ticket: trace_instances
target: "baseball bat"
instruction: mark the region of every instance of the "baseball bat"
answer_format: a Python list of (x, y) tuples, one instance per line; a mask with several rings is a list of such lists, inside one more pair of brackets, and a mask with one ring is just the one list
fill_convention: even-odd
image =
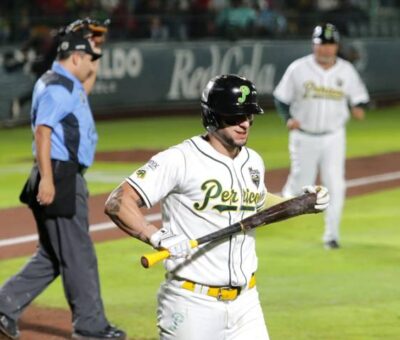
[[(282, 202), (273, 206), (260, 211), (257, 213), (222, 229), (206, 235), (195, 240), (190, 240), (191, 247), (194, 248), (202, 244), (219, 240), (232, 235), (238, 232), (245, 231), (264, 225), (270, 224), (303, 214), (317, 213), (321, 211), (314, 208), (316, 201), (316, 193), (306, 193), (302, 195)], [(162, 249), (163, 250), (141, 256), (141, 263), (143, 267), (148, 268), (170, 256), (168, 250)]]

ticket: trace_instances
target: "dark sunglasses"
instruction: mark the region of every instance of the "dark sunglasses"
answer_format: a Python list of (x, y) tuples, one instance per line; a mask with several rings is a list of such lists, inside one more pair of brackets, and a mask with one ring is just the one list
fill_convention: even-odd
[(91, 61), (93, 62), (101, 58), (102, 56), (102, 54), (101, 53), (97, 53), (93, 52), (88, 54), (91, 55)]
[(238, 125), (245, 121), (249, 121), (250, 125), (254, 124), (253, 123), (254, 115), (252, 114), (243, 114), (245, 115), (227, 116), (223, 116), (219, 118), (221, 123), (226, 126), (233, 126)]
[(93, 62), (97, 60), (102, 57), (102, 54), (100, 53), (91, 52), (81, 51), (75, 51), (77, 52), (83, 57), (85, 54), (90, 56), (91, 58), (91, 62)]

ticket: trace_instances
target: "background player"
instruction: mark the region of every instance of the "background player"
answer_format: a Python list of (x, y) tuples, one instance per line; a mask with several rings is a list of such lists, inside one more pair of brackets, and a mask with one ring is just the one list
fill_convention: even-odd
[(274, 92), (275, 102), (278, 112), (284, 119), (289, 130), (289, 149), (291, 161), (291, 167), (289, 176), (283, 190), (283, 195), (287, 197), (294, 196), (300, 193), (303, 186), (315, 183), (319, 169), (322, 184), (330, 191), (331, 201), (325, 215), (325, 231), (323, 238), (326, 248), (334, 249), (339, 248), (339, 227), (345, 195), (345, 150), (346, 146), (345, 125), (350, 116), (349, 105), (354, 118), (360, 120), (364, 119), (364, 106), (370, 101), (366, 88), (352, 64), (338, 57), (339, 34), (334, 25), (328, 23), (315, 27), (312, 37), (313, 47), (313, 54), (301, 58), (290, 64)]
[[(119, 227), (130, 235), (159, 248), (169, 249), (172, 257), (164, 262), (168, 272), (166, 281), (160, 288), (158, 299), (158, 323), (161, 339), (201, 340), (208, 339), (258, 339), (269, 339), (255, 284), (255, 274), (257, 267), (254, 230), (238, 234), (225, 240), (190, 250), (189, 241), (227, 226), (253, 214), (265, 204), (267, 194), (264, 182), (264, 165), (260, 156), (254, 151), (245, 147), (254, 116), (264, 112), (257, 103), (256, 89), (250, 81), (235, 75), (223, 75), (212, 79), (203, 91), (201, 100), (203, 125), (208, 132), (202, 136), (197, 136), (156, 155), (145, 165), (136, 171), (112, 192), (106, 204), (106, 212)], [(162, 205), (163, 226), (160, 230), (146, 221), (139, 207), (150, 207), (160, 201)], [(328, 204), (329, 196), (325, 188), (319, 188), (316, 208), (323, 210)], [(316, 192), (316, 187), (308, 187), (306, 191)], [(277, 202), (283, 199), (273, 196)]]

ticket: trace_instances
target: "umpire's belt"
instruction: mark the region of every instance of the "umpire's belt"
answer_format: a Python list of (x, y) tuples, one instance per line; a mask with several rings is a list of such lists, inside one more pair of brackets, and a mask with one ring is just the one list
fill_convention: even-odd
[[(82, 175), (84, 175), (87, 169), (87, 167), (81, 164), (70, 161), (63, 161), (55, 159), (51, 159), (52, 167), (54, 171), (57, 171), (58, 169), (68, 165), (73, 166), (76, 168), (76, 172)], [(37, 161), (35, 158), (34, 163), (36, 165), (37, 165)]]
[(78, 173), (82, 175), (84, 175), (87, 169), (87, 167), (81, 164), (79, 164), (78, 167)]
[(64, 164), (64, 165), (70, 163), (68, 164), (73, 164), (76, 168), (76, 172), (82, 175), (84, 175), (87, 169), (87, 167), (79, 163), (72, 162), (70, 161), (66, 161), (56, 160), (52, 159), (51, 161), (54, 169), (56, 169)]
[(219, 300), (226, 301), (235, 300), (239, 296), (243, 289), (250, 289), (256, 286), (256, 278), (254, 274), (253, 274), (247, 287), (244, 288), (240, 287), (229, 287), (207, 286), (203, 285), (190, 281), (183, 281), (181, 287), (187, 290), (198, 293), (210, 296), (215, 298)]

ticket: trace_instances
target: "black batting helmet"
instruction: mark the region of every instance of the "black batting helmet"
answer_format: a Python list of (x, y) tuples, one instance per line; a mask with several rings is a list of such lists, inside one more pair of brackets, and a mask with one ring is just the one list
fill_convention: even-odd
[(229, 74), (215, 77), (208, 82), (202, 93), (201, 100), (203, 126), (209, 131), (214, 131), (220, 127), (220, 118), (234, 116), (252, 114), (262, 114), (264, 113), (262, 109), (258, 104), (257, 99), (257, 90), (252, 82), (242, 77), (235, 75)]
[(333, 24), (329, 23), (324, 23), (326, 24), (317, 25), (314, 29), (312, 36), (312, 42), (315, 44), (338, 44), (340, 39), (340, 37), (339, 33), (337, 29)]

